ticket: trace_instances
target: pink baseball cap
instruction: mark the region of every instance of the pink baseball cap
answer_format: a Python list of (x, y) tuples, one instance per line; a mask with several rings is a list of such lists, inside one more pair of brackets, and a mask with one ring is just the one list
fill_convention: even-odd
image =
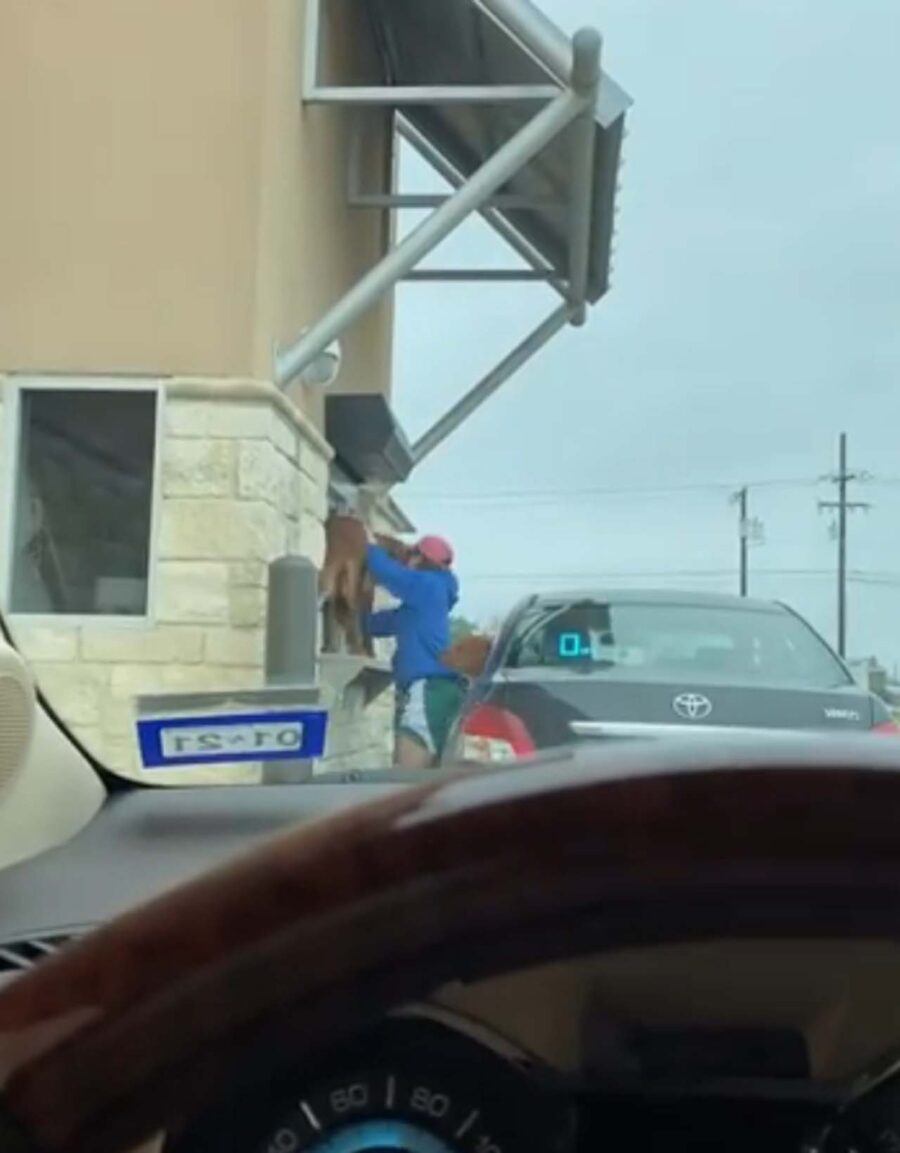
[(427, 560), (433, 564), (442, 567), (449, 567), (453, 564), (454, 554), (452, 547), (445, 539), (434, 535), (426, 535), (421, 538), (415, 546), (416, 551)]

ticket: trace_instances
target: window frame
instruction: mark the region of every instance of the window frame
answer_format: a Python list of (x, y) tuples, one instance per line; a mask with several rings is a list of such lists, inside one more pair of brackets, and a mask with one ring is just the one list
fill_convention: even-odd
[[(0, 609), (11, 624), (17, 621), (38, 626), (62, 626), (107, 625), (119, 627), (144, 627), (155, 622), (157, 593), (159, 538), (162, 498), (162, 449), (164, 430), (165, 389), (163, 380), (155, 377), (18, 375), (9, 374), (6, 378), (3, 401), (2, 467), (0, 471), (0, 491), (9, 495), (0, 502)], [(10, 602), (12, 579), (14, 538), (21, 452), (22, 393), (38, 391), (71, 392), (139, 392), (155, 394), (154, 444), (152, 466), (146, 609), (143, 614), (61, 613), (35, 613), (13, 610)]]

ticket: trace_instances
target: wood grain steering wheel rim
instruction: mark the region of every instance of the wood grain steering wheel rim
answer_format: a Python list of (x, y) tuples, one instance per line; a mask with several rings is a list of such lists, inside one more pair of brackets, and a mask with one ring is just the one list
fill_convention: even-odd
[(688, 743), (613, 748), (487, 774), (465, 774), (388, 794), (376, 801), (291, 831), (243, 857), (99, 929), (15, 981), (0, 997), (0, 1065), (6, 1114), (29, 1147), (55, 1153), (118, 1153), (215, 1100), (247, 1062), (258, 1069), (286, 1052), (302, 1060), (450, 979), (470, 978), (602, 947), (719, 936), (900, 936), (900, 754), (887, 738), (867, 737), (844, 741), (816, 738), (754, 744)]

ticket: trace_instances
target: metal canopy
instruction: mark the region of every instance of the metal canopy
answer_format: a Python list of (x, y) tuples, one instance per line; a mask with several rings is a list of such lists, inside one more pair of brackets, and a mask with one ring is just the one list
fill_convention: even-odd
[[(367, 0), (367, 9), (379, 33), (386, 83), (405, 87), (502, 86), (523, 91), (522, 98), (495, 103), (416, 103), (403, 106), (403, 117), (466, 180), (540, 108), (540, 98), (524, 96), (529, 89), (560, 92), (564, 84), (495, 17), (472, 0)], [(520, 198), (521, 206), (497, 206), (498, 213), (525, 239), (560, 278), (567, 275), (571, 231), (585, 173), (571, 162), (579, 128), (577, 123), (562, 131), (530, 162), (513, 174), (497, 195)], [(594, 304), (607, 290), (616, 179), (627, 98), (605, 75), (600, 81), (593, 133), (593, 162), (586, 177), (591, 185), (586, 299)]]
[[(609, 286), (616, 188), (628, 98), (600, 67), (600, 35), (587, 28), (570, 40), (528, 0), (308, 0), (304, 98), (307, 104), (339, 104), (358, 109), (380, 107), (391, 112), (396, 131), (422, 155), (455, 190), (449, 197), (422, 197), (362, 188), (357, 160), (365, 120), (358, 111), (348, 165), (347, 198), (359, 210), (433, 206), (435, 210), (293, 345), (275, 352), (275, 380), (283, 386), (296, 378), (321, 351), (400, 280), (544, 280), (564, 299), (548, 318), (412, 447), (417, 464), (564, 325), (584, 323), (587, 306), (600, 300)], [(473, 212), (479, 212), (530, 267), (504, 270), (421, 269), (421, 261)], [(318, 65), (323, 28), (339, 2), (341, 17), (375, 44), (381, 75), (377, 86), (320, 84)]]

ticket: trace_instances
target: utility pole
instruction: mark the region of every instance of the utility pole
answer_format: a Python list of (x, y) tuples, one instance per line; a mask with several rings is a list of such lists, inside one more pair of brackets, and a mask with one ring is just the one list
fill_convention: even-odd
[(837, 569), (837, 644), (838, 652), (841, 657), (846, 657), (846, 583), (847, 513), (861, 510), (866, 511), (871, 507), (868, 503), (848, 500), (847, 486), (850, 481), (867, 479), (864, 473), (848, 473), (847, 464), (847, 434), (841, 432), (839, 442), (839, 463), (838, 472), (827, 478), (838, 487), (838, 499), (834, 501), (819, 501), (819, 511), (829, 510), (837, 513), (837, 529), (836, 533), (838, 546)]
[(751, 543), (760, 543), (763, 538), (763, 529), (762, 522), (757, 518), (750, 518), (748, 510), (749, 498), (749, 486), (744, 486), (732, 495), (732, 503), (737, 504), (739, 512), (739, 585), (741, 597), (748, 597), (749, 573), (749, 547)]

